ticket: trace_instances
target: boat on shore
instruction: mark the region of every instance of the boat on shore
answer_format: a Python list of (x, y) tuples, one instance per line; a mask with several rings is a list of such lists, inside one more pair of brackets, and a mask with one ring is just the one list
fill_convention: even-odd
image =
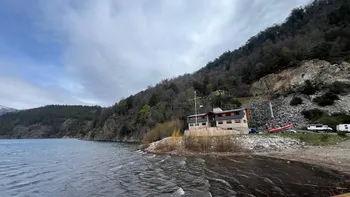
[(290, 124), (280, 127), (268, 130), (269, 133), (276, 133), (290, 129), (293, 127), (293, 124)]

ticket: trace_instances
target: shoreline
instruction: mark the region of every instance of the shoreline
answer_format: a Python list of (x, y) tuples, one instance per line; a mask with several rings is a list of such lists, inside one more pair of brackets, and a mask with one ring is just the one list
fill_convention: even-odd
[(149, 147), (143, 149), (143, 151), (154, 154), (158, 154), (176, 156), (185, 156), (189, 157), (204, 156), (225, 157), (244, 156), (256, 156), (280, 159), (288, 161), (296, 162), (300, 162), (313, 165), (318, 166), (343, 173), (350, 176), (350, 140), (344, 141), (338, 144), (334, 145), (319, 146), (303, 145), (299, 147), (284, 148), (276, 150), (266, 148), (261, 150), (247, 149), (242, 149), (241, 151), (233, 152), (205, 151), (191, 151), (184, 149), (180, 144), (177, 148), (170, 150), (156, 149), (161, 146), (162, 141), (166, 141), (170, 139), (163, 139), (163, 140), (151, 143)]
[[(334, 161), (339, 158), (333, 157), (326, 157), (326, 155), (323, 157), (319, 157), (320, 155), (309, 157), (309, 155), (296, 156), (296, 152), (318, 149), (318, 147), (309, 147), (303, 148), (297, 150), (289, 151), (282, 151), (258, 152), (250, 152), (252, 153), (246, 152), (237, 153), (223, 152), (200, 152), (180, 151), (182, 152), (174, 151), (169, 152), (155, 151), (150, 151), (144, 150), (145, 152), (160, 155), (169, 155), (174, 156), (193, 157), (201, 156), (220, 157), (225, 157), (246, 156), (256, 156), (270, 158), (280, 159), (288, 161), (299, 162), (309, 164), (326, 168), (332, 170), (338, 171), (347, 175), (350, 176), (350, 158), (346, 159), (349, 161)], [(322, 152), (323, 151), (328, 148), (322, 148)], [(324, 151), (323, 153), (327, 154)], [(350, 152), (350, 148), (348, 151)]]

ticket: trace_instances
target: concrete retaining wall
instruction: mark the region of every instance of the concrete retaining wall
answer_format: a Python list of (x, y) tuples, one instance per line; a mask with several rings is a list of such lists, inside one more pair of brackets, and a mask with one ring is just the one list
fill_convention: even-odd
[(226, 130), (219, 128), (212, 127), (210, 128), (201, 129), (193, 130), (186, 130), (184, 134), (184, 135), (189, 136), (220, 136), (231, 135), (244, 134), (248, 134), (248, 129), (246, 128), (235, 128), (235, 130)]

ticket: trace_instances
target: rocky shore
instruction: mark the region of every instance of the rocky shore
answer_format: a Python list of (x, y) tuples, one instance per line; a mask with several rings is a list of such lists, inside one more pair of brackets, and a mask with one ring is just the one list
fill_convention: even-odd
[(149, 144), (147, 148), (144, 148), (145, 151), (156, 154), (165, 154), (183, 156), (202, 156), (206, 155), (219, 156), (254, 155), (297, 161), (313, 164), (343, 172), (350, 175), (350, 140), (335, 145), (327, 146), (310, 146), (297, 139), (288, 138), (277, 136), (241, 135), (243, 136), (230, 136), (215, 138), (200, 138), (176, 137), (178, 138), (171, 137), (165, 138), (159, 141)]

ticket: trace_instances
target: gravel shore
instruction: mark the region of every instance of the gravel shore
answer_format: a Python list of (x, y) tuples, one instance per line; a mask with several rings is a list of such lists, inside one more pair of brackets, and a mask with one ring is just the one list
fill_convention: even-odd
[[(238, 142), (242, 149), (241, 151), (227, 152), (219, 152), (213, 151), (197, 152), (186, 150), (183, 138), (178, 138), (174, 141), (171, 137), (163, 139), (159, 141), (151, 143), (145, 150), (145, 151), (157, 154), (164, 154), (186, 156), (211, 155), (220, 156), (251, 155), (256, 155), (282, 159), (313, 164), (339, 171), (350, 175), (350, 140), (331, 146), (308, 146), (296, 139), (285, 138), (277, 136), (272, 137), (268, 137), (253, 135), (252, 136), (247, 135), (243, 136), (239, 136), (231, 138), (236, 142)], [(169, 144), (173, 145), (171, 149), (163, 149)]]

